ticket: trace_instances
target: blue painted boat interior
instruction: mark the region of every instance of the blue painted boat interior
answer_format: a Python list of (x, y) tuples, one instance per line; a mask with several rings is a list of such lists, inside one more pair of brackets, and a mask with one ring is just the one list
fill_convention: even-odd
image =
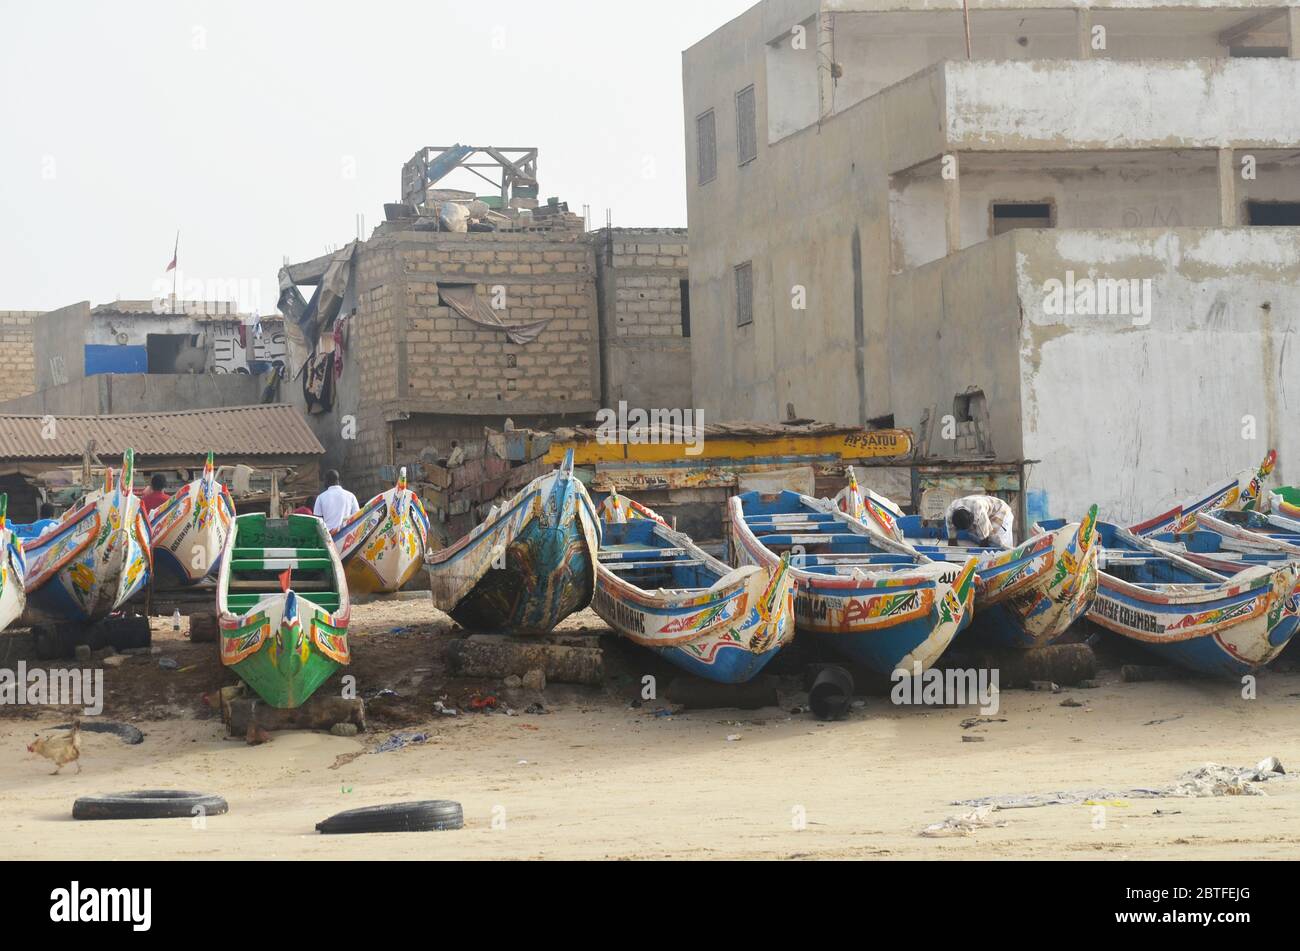
[(740, 495), (745, 522), (761, 544), (778, 555), (792, 552), (803, 557), (795, 566), (806, 572), (831, 575), (845, 574), (854, 567), (883, 572), (911, 569), (921, 561), (917, 557), (890, 551), (876, 544), (869, 535), (857, 533), (830, 513), (820, 512), (806, 506), (797, 493), (786, 491), (774, 496), (751, 492)]
[(658, 523), (647, 519), (635, 519), (624, 523), (605, 524), (599, 558), (601, 564), (624, 580), (644, 590), (665, 589), (708, 589), (723, 575), (709, 563), (694, 557), (685, 549), (674, 546), (657, 532)]
[(1112, 576), (1136, 585), (1147, 587), (1157, 587), (1172, 584), (1217, 588), (1222, 582), (1211, 582), (1200, 576), (1184, 569), (1174, 562), (1160, 555), (1134, 546), (1118, 537), (1116, 525), (1098, 521), (1097, 529), (1103, 546), (1106, 550), (1105, 572)]

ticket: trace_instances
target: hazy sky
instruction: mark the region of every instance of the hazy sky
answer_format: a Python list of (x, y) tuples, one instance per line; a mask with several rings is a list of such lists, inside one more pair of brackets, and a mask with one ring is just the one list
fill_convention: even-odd
[(685, 226), (681, 51), (748, 7), (755, 0), (656, 0), (652, 3), (513, 0), (388, 0), (84, 2), (0, 1), (0, 309), (51, 309), (84, 299), (94, 303), (154, 296), (180, 230), (180, 271), (183, 282), (241, 282), (263, 313), (273, 311), (281, 259), (306, 260), (356, 237), (356, 214), (365, 213), (367, 232), (383, 218), (382, 204), (399, 198), (401, 166), (419, 147), (456, 144), (538, 147), (541, 197), (558, 196), (578, 213), (588, 203), (594, 226), (603, 225), (607, 206), (616, 226)]

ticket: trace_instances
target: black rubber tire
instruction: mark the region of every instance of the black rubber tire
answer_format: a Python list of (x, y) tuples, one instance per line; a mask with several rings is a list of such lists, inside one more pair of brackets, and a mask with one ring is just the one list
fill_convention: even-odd
[(96, 796), (79, 797), (73, 804), (73, 819), (88, 820), (172, 818), (193, 816), (195, 807), (201, 807), (204, 815), (220, 815), (228, 812), (228, 804), (222, 797), (186, 791), (172, 790), (140, 790)]
[(343, 834), (455, 830), (463, 827), (463, 809), (457, 801), (432, 800), (367, 807), (342, 812), (317, 823), (316, 828), (321, 834)]

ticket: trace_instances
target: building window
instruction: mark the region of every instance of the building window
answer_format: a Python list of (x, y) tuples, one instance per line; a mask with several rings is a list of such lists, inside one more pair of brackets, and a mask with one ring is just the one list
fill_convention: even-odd
[(996, 236), (1012, 230), (1028, 228), (1053, 228), (1055, 224), (1055, 210), (1051, 202), (994, 202), (990, 204), (991, 224), (991, 235)]
[(746, 326), (753, 323), (753, 295), (752, 262), (745, 262), (735, 268), (737, 327)]
[(1300, 226), (1300, 202), (1275, 201), (1247, 201), (1248, 224), (1254, 226)]
[(750, 85), (736, 94), (737, 147), (738, 155), (738, 164), (742, 166), (757, 159), (756, 103), (754, 86)]
[(697, 118), (697, 151), (698, 183), (702, 185), (715, 180), (717, 164), (715, 116), (712, 109)]
[(688, 279), (681, 279), (679, 283), (680, 291), (681, 335), (684, 338), (690, 338), (691, 332), (690, 291)]

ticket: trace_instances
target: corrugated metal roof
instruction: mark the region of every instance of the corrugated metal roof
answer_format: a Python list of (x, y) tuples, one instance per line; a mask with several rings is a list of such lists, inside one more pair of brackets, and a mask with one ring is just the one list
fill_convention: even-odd
[(264, 456), (321, 455), (325, 451), (296, 407), (282, 404), (174, 412), (107, 416), (54, 416), (0, 415), (0, 460), (80, 459), (87, 443), (94, 438), (95, 453), (106, 460), (132, 447), (138, 457), (202, 456), (211, 451), (220, 456)]

